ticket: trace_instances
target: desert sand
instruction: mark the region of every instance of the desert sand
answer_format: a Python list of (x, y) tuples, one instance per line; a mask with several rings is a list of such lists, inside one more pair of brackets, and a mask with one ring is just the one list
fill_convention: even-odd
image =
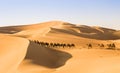
[[(0, 73), (120, 73), (120, 30), (118, 30), (107, 28), (96, 26), (88, 26), (84, 25), (72, 24), (67, 22), (57, 21), (48, 21), (50, 22), (46, 22), (34, 24), (25, 25), (17, 26), (12, 26), (0, 27)], [(109, 45), (111, 44), (112, 46)]]

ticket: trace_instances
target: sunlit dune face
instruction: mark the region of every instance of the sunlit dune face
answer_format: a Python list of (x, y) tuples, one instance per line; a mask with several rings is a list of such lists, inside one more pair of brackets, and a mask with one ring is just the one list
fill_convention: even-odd
[(95, 27), (83, 25), (78, 25), (60, 21), (49, 21), (51, 22), (46, 22), (42, 23), (27, 25), (20, 26), (16, 26), (0, 27), (0, 73), (120, 73), (120, 32), (117, 30), (115, 30), (107, 28), (99, 27)]

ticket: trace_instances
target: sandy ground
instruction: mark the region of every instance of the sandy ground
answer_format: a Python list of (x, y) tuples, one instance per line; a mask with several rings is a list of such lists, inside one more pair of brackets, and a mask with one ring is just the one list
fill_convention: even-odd
[[(34, 24), (22, 26), (18, 26), (0, 27), (0, 73), (120, 73), (120, 31), (101, 27), (93, 27), (82, 25), (74, 25), (66, 22), (56, 21), (51, 21), (53, 22), (49, 22)], [(75, 47), (70, 48), (66, 47), (65, 48), (57, 47), (49, 47), (41, 46), (33, 41), (37, 40), (41, 42), (56, 43), (64, 43), (66, 44), (71, 43), (75, 44)], [(111, 44), (114, 43), (116, 47), (115, 49), (106, 49), (108, 48), (107, 44)], [(92, 44), (92, 48), (88, 48), (87, 44)], [(99, 47), (98, 44), (104, 44), (104, 47)]]
[[(25, 39), (16, 37), (12, 37), (3, 35), (0, 35), (0, 73), (16, 73), (14, 72), (18, 69), (17, 68), (19, 65), (23, 60), (26, 54), (27, 49), (29, 44), (29, 41)], [(16, 44), (17, 43), (19, 44)]]
[(116, 51), (106, 50), (98, 50), (94, 49), (90, 50), (79, 50), (75, 49), (77, 50), (71, 50), (70, 52), (73, 56), (66, 64), (66, 65), (58, 69), (56, 69), (58, 70), (52, 73), (74, 73), (72, 72), (79, 73), (119, 73), (120, 71), (120, 62), (119, 64), (120, 57), (119, 59), (120, 55), (120, 52)]

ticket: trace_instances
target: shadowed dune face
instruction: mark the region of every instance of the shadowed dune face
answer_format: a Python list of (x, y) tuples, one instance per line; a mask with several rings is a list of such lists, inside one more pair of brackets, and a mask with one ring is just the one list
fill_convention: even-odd
[(113, 33), (113, 34), (119, 37), (120, 37), (120, 30)]
[(0, 33), (3, 33), (12, 34), (22, 31), (20, 30), (15, 27), (0, 27)]
[(86, 27), (88, 28), (84, 27), (74, 27), (71, 29), (79, 29), (80, 33), (77, 32), (68, 28), (64, 29), (56, 28), (50, 28), (52, 29), (48, 32), (50, 33), (46, 33), (48, 34), (52, 33), (53, 34), (58, 34), (65, 33), (63, 34), (73, 35), (79, 37), (87, 38), (91, 39), (104, 40), (115, 40), (120, 39), (120, 35), (119, 37), (117, 33), (116, 36), (114, 33), (118, 31), (108, 29), (110, 30), (105, 29), (107, 28), (100, 28), (100, 30), (104, 31), (102, 32), (100, 31), (91, 27)]
[(64, 65), (68, 59), (69, 59), (73, 56), (71, 54), (61, 51), (56, 50), (54, 49), (42, 47), (39, 47), (41, 46), (37, 44), (31, 41), (30, 40), (30, 45), (29, 45), (27, 53), (25, 59), (30, 60), (31, 60), (31, 63), (36, 64), (42, 66), (44, 66), (50, 68), (56, 68)]

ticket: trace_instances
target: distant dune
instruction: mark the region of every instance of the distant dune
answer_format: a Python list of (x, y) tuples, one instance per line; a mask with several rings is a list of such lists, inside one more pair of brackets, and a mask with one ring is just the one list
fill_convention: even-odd
[(50, 22), (46, 22), (40, 23), (27, 25), (15, 26), (0, 27), (0, 73), (120, 73), (120, 62), (119, 64), (120, 58), (120, 30), (117, 30), (109, 28), (91, 26), (83, 25), (78, 25), (60, 21), (48, 21)]

